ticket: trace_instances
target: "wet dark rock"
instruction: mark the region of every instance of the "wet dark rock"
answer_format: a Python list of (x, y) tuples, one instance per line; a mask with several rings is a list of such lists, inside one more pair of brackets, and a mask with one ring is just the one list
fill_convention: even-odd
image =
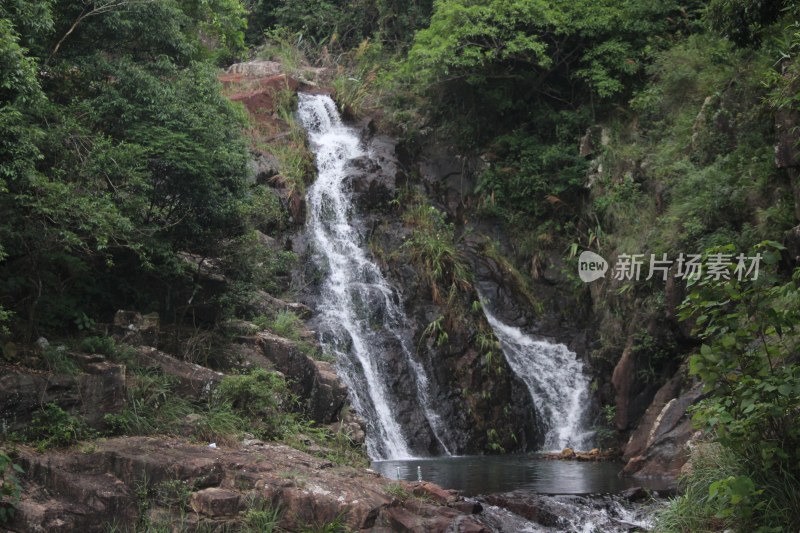
[[(520, 490), (512, 492), (485, 496), (480, 499), (491, 507), (484, 507), (482, 522), (492, 525), (494, 530), (511, 531), (530, 528), (531, 524), (520, 523), (519, 516), (550, 531), (602, 531), (606, 533), (623, 533), (641, 531), (647, 523), (650, 511), (640, 503), (633, 503), (621, 496), (605, 495), (574, 496), (570, 495), (543, 495)], [(498, 508), (509, 513), (498, 512)]]
[(464, 513), (471, 514), (478, 514), (482, 512), (483, 508), (479, 501), (472, 500), (458, 500), (460, 501), (453, 502), (448, 505)]
[[(397, 293), (410, 322), (411, 346), (415, 347), (412, 356), (424, 369), (429, 381), (428, 398), (447, 429), (442, 436), (445, 445), (452, 454), (475, 453), (485, 450), (488, 429), (502, 426), (500, 445), (509, 451), (533, 449), (540, 439), (535, 422), (535, 412), (525, 385), (513, 375), (504, 359), (497, 363), (498, 369), (488, 373), (482, 355), (471, 346), (474, 333), (462, 324), (448, 330), (448, 343), (438, 345), (430, 335), (423, 335), (424, 328), (443, 315), (443, 309), (434, 303), (429, 283), (408, 259), (396, 253), (410, 233), (409, 229), (396, 217), (383, 216), (367, 219), (367, 227), (371, 227), (369, 241), (379, 260), (383, 261), (382, 269)], [(390, 354), (385, 374), (390, 377), (390, 388), (403, 398), (396, 407), (399, 423), (406, 433), (415, 454), (441, 454), (444, 450), (433, 434), (413, 392), (414, 377), (407, 368), (407, 357), (402, 348), (390, 342), (378, 349)], [(469, 410), (465, 409), (465, 391), (476, 397), (481, 389), (491, 390), (491, 399), (471, 402)], [(431, 187), (439, 181), (431, 174), (446, 167), (443, 154), (440, 161), (426, 166)], [(464, 297), (475, 298), (473, 292)]]
[(483, 499), (486, 503), (500, 507), (508, 510), (531, 521), (544, 526), (554, 527), (559, 525), (559, 520), (562, 514), (553, 504), (551, 499), (531, 493), (523, 492), (512, 492), (506, 493), (487, 495)]
[(634, 396), (633, 390), (639, 383), (636, 372), (637, 366), (634, 350), (634, 340), (631, 335), (627, 341), (620, 358), (614, 368), (611, 381), (615, 391), (615, 414), (614, 423), (617, 429), (625, 431), (636, 418), (632, 410), (631, 401)]
[(633, 487), (623, 491), (621, 494), (621, 497), (630, 502), (635, 502), (644, 501), (650, 498), (651, 496), (650, 492), (642, 487)]
[(252, 153), (252, 158), (250, 162), (250, 171), (254, 181), (258, 184), (263, 185), (271, 184), (273, 178), (279, 174), (280, 166), (276, 157), (268, 153), (258, 151)]
[(369, 155), (350, 160), (347, 170), (347, 182), (351, 188), (356, 205), (364, 210), (373, 210), (386, 205), (394, 198), (400, 172), (395, 151), (396, 142), (388, 137), (381, 135), (375, 135), (368, 140), (366, 149)]
[(445, 207), (446, 211), (460, 224), (465, 216), (464, 202), (467, 197), (474, 189), (479, 174), (486, 165), (485, 161), (477, 157), (466, 157), (456, 153), (452, 147), (436, 144), (430, 144), (424, 147), (423, 152), (418, 162), (419, 173), (428, 195), (435, 203)]

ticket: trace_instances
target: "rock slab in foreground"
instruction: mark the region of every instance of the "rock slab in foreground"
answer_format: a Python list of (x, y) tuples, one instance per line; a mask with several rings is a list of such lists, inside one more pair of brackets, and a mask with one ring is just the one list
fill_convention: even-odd
[[(392, 482), (367, 469), (335, 466), (328, 462), (280, 444), (261, 444), (239, 448), (211, 448), (179, 439), (147, 437), (124, 437), (92, 443), (81, 450), (53, 451), (44, 454), (22, 447), (16, 460), (25, 470), (23, 499), (8, 529), (15, 532), (56, 531), (81, 531), (85, 533), (107, 531), (112, 523), (122, 528), (135, 526), (141, 504), (137, 496), (145, 485), (151, 495), (158, 487), (177, 482), (190, 492), (188, 510), (197, 526), (203, 523), (212, 526), (237, 525), (247, 501), (258, 500), (281, 511), (280, 527), (288, 531), (299, 531), (343, 519), (354, 530), (380, 532), (398, 531), (419, 532), (489, 532), (470, 512), (480, 511), (480, 506), (469, 505), (455, 494), (430, 484), (404, 484), (404, 491), (420, 496), (399, 500), (392, 495)], [(178, 520), (178, 510), (161, 507), (156, 500), (150, 502), (150, 516)]]

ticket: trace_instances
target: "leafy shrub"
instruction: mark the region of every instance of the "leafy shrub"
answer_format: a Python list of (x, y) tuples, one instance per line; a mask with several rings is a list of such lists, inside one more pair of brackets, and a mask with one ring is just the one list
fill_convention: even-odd
[(557, 113), (543, 116), (540, 122), (551, 124), (555, 131), (564, 131), (552, 138), (522, 129), (496, 138), (492, 143), (491, 150), (500, 160), (500, 164), (492, 165), (481, 175), (475, 192), (482, 196), (484, 207), (493, 206), (501, 216), (508, 217), (508, 211), (523, 213), (535, 217), (553, 216), (563, 211), (580, 192), (585, 179), (587, 163), (573, 148), (574, 140), (583, 123), (583, 118), (578, 114)]
[(681, 495), (671, 501), (669, 505), (657, 514), (655, 531), (662, 533), (690, 533), (716, 531), (722, 531), (734, 527), (736, 523), (732, 517), (716, 516), (717, 510), (715, 503), (709, 495), (709, 487), (718, 480), (740, 474), (742, 465), (739, 458), (729, 450), (716, 443), (700, 443), (692, 450), (690, 459), (691, 469), (688, 474), (681, 476), (678, 481)]
[(153, 502), (161, 506), (182, 510), (186, 508), (191, 496), (192, 491), (186, 481), (176, 479), (174, 480), (166, 480), (158, 483), (151, 489)]
[[(742, 468), (712, 480), (707, 487), (706, 507), (714, 517), (730, 521), (740, 530), (773, 531), (796, 530), (800, 527), (800, 492), (797, 488), (800, 481), (800, 428), (794, 421), (800, 409), (800, 369), (796, 361), (796, 348), (800, 342), (796, 326), (800, 321), (800, 269), (795, 270), (791, 280), (783, 283), (775, 273), (782, 246), (774, 242), (763, 242), (747, 255), (761, 254), (762, 265), (757, 279), (738, 280), (731, 265), (731, 280), (707, 278), (690, 285), (691, 291), (682, 305), (680, 315), (683, 319), (694, 318), (698, 335), (703, 341), (701, 348), (690, 360), (690, 373), (702, 379), (707, 397), (700, 402), (695, 410), (694, 421), (737, 459)], [(732, 247), (710, 249), (708, 253), (732, 253)]]
[(116, 345), (113, 338), (105, 336), (91, 336), (83, 339), (80, 344), (81, 350), (93, 354), (102, 354), (108, 356), (114, 355), (116, 351)]
[(136, 434), (143, 435), (161, 432), (170, 433), (176, 431), (177, 423), (194, 410), (187, 400), (174, 394), (172, 378), (160, 372), (144, 370), (137, 370), (131, 373), (132, 379), (128, 389), (128, 404), (120, 413), (105, 415), (105, 421), (110, 427), (110, 432), (118, 434)]
[(269, 329), (274, 333), (285, 338), (296, 341), (300, 340), (304, 326), (302, 320), (295, 314), (287, 310), (279, 310), (276, 314), (274, 319), (268, 325)]
[(408, 251), (413, 262), (419, 267), (430, 288), (433, 301), (438, 304), (452, 301), (458, 291), (471, 288), (471, 274), (463, 257), (456, 245), (454, 225), (446, 222), (444, 213), (425, 203), (418, 203), (407, 210), (404, 214), (404, 222), (413, 228), (410, 236), (402, 246), (402, 249)]
[(96, 433), (87, 426), (85, 422), (71, 415), (54, 403), (50, 403), (43, 407), (41, 411), (35, 415), (27, 432), (27, 438), (36, 443), (37, 448), (41, 451), (48, 448), (68, 446), (81, 440), (94, 437)]
[(21, 467), (13, 462), (9, 456), (0, 451), (0, 525), (8, 522), (12, 517), (15, 511), (15, 506), (19, 499), (21, 491), (21, 487), (16, 475), (24, 473)]
[(248, 505), (248, 509), (244, 515), (243, 520), (242, 533), (271, 533), (276, 530), (280, 519), (280, 509), (267, 505), (263, 500), (253, 504)]
[(265, 438), (275, 438), (281, 436), (284, 428), (291, 416), (287, 411), (294, 400), (288, 389), (285, 381), (279, 374), (261, 369), (256, 369), (249, 374), (236, 376), (227, 376), (222, 380), (213, 393), (212, 404), (221, 413), (225, 412), (226, 407), (230, 408), (231, 412), (247, 419), (250, 429)]
[(601, 411), (601, 419), (599, 424), (593, 428), (595, 432), (595, 439), (599, 448), (608, 448), (617, 444), (620, 435), (614, 426), (614, 419), (616, 415), (616, 405), (604, 405)]
[(69, 356), (65, 346), (49, 346), (43, 351), (42, 356), (48, 370), (56, 374), (61, 374), (74, 375), (78, 373), (79, 369), (77, 365)]

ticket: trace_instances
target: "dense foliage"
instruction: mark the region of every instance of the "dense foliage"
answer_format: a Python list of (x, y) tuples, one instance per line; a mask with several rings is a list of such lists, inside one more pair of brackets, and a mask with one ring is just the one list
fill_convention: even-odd
[(33, 2), (18, 0), (0, 6), (0, 55), (3, 66), (0, 93), (0, 265), (0, 322), (16, 336), (27, 338), (49, 331), (63, 332), (105, 317), (115, 308), (128, 306), (171, 313), (192, 295), (192, 271), (199, 268), (176, 254), (181, 251), (204, 257), (225, 239), (246, 230), (245, 206), (250, 200), (246, 183), (248, 154), (240, 133), (245, 120), (240, 110), (222, 97), (213, 62), (242, 53), (246, 13), (238, 0), (196, 1), (101, 0), (82, 2)]
[[(83, 2), (11, 0), (0, 4), (0, 334), (4, 340), (85, 327), (118, 307), (157, 310), (178, 320), (194, 304), (204, 258), (213, 252), (242, 277), (214, 304), (235, 306), (237, 298), (255, 286), (272, 289), (287, 257), (270, 258), (249, 249), (253, 227), (283, 226), (281, 216), (265, 215), (278, 201), (264, 189), (247, 186), (247, 150), (240, 136), (244, 114), (221, 96), (214, 66), (241, 55), (244, 42), (260, 45), (265, 34), (280, 45), (300, 48), (318, 63), (340, 67), (333, 85), (345, 111), (353, 116), (379, 101), (384, 122), (403, 138), (403, 150), (414, 155), (437, 140), (479, 162), (474, 189), (465, 192), (456, 214), (419, 200), (402, 206), (410, 237), (402, 249), (425, 275), (434, 300), (445, 308), (472, 285), (460, 239), (469, 220), (497, 222), (509, 241), (505, 249), (525, 287), (547, 266), (569, 264), (580, 249), (592, 249), (610, 258), (622, 253), (737, 252), (759, 246), (769, 268), (757, 282), (721, 281), (666, 288), (662, 283), (609, 283), (594, 293), (562, 270), (578, 306), (592, 305), (600, 334), (591, 359), (597, 375), (610, 374), (628, 338), (641, 362), (641, 382), (654, 390), (688, 360), (691, 375), (706, 383), (706, 396), (695, 415), (709, 442), (664, 528), (676, 531), (733, 529), (775, 531), (798, 528), (798, 381), (796, 335), (798, 307), (796, 227), (800, 218), (798, 130), (800, 71), (800, 11), (795, 3), (778, 0), (649, 0), (550, 2), (543, 0), (448, 0), (400, 2), (381, 0), (208, 0), (87, 0)], [(287, 399), (283, 385), (266, 374), (228, 378), (204, 423), (209, 437), (221, 427), (237, 430), (243, 417), (277, 416)], [(172, 420), (187, 413), (161, 413), (158, 379), (142, 375), (133, 402), (150, 415), (116, 419), (119, 430)], [(279, 146), (292, 217), (300, 216), (308, 158)], [(426, 330), (439, 344), (448, 342), (445, 313)], [(774, 143), (780, 121), (789, 128), (779, 132), (783, 160), (776, 166)], [(677, 321), (675, 295), (688, 295), (680, 312), (695, 329)], [(609, 389), (598, 382), (597, 399), (609, 404)], [(280, 428), (266, 424), (263, 435), (274, 436)], [(287, 65), (301, 55), (283, 51)], [(615, 414), (606, 405), (608, 433)]]
[[(765, 268), (754, 282), (742, 282), (733, 274), (730, 280), (703, 280), (695, 284), (682, 307), (682, 317), (694, 319), (703, 345), (690, 361), (691, 372), (701, 378), (710, 397), (699, 403), (694, 421), (737, 459), (736, 469), (710, 480), (705, 497), (711, 510), (705, 520), (722, 519), (742, 530), (749, 525), (757, 531), (782, 531), (800, 528), (800, 516), (795, 512), (800, 506), (800, 430), (795, 419), (800, 409), (800, 370), (797, 359), (798, 338), (796, 328), (800, 315), (799, 268), (788, 282), (782, 282), (774, 267), (780, 259), (781, 244), (765, 241), (753, 251), (763, 256)], [(714, 249), (709, 253), (731, 253), (732, 247)]]
[[(797, 6), (781, 1), (572, 2), (439, 0), (433, 4), (428, 27), (419, 30), (378, 81), (389, 122), (413, 154), (424, 149), (432, 137), (468, 156), (481, 155), (476, 184), (451, 219), (442, 218), (436, 231), (410, 235), (407, 246), (426, 272), (440, 273), (437, 280), (457, 275), (456, 263), (436, 260), (459, 256), (455, 241), (467, 219), (499, 221), (509, 239), (506, 249), (523, 272), (536, 279), (556, 255), (569, 263), (581, 249), (592, 249), (609, 258), (624, 253), (700, 253), (707, 249), (735, 254), (760, 246), (770, 270), (755, 282), (727, 281), (666, 289), (664, 284), (610, 282), (592, 293), (579, 281), (572, 285), (577, 303), (591, 301), (601, 334), (592, 358), (598, 374), (610, 374), (630, 338), (643, 384), (653, 392), (688, 360), (692, 375), (706, 383), (706, 398), (696, 412), (696, 422), (710, 442), (706, 455), (696, 455), (697, 472), (686, 482), (687, 496), (672, 507), (685, 518), (659, 524), (666, 530), (691, 531), (724, 529), (777, 531), (797, 528), (797, 365), (794, 327), (797, 321), (796, 241), (791, 230), (798, 223), (797, 144), (798, 30)], [(696, 320), (696, 332), (677, 321), (675, 294), (689, 294), (680, 313)], [(775, 122), (789, 123), (778, 142), (784, 143), (775, 165)], [(309, 31), (309, 19), (281, 19), (293, 29)], [(426, 208), (408, 205), (405, 220), (418, 221)], [(437, 320), (428, 327), (439, 338), (448, 338), (446, 328)], [(609, 401), (608, 393), (598, 387), (600, 401)]]

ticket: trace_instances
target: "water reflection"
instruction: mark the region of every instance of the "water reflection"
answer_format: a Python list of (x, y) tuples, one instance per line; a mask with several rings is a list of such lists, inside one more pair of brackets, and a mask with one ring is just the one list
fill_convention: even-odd
[(387, 478), (416, 481), (419, 469), (423, 480), (431, 481), (445, 488), (460, 490), (466, 497), (522, 489), (544, 494), (574, 494), (615, 493), (634, 486), (645, 486), (654, 490), (661, 490), (669, 487), (665, 480), (633, 480), (620, 478), (621, 464), (614, 462), (588, 462), (549, 460), (529, 455), (503, 455), (499, 456), (479, 456), (445, 457), (379, 461), (373, 462), (372, 467)]

